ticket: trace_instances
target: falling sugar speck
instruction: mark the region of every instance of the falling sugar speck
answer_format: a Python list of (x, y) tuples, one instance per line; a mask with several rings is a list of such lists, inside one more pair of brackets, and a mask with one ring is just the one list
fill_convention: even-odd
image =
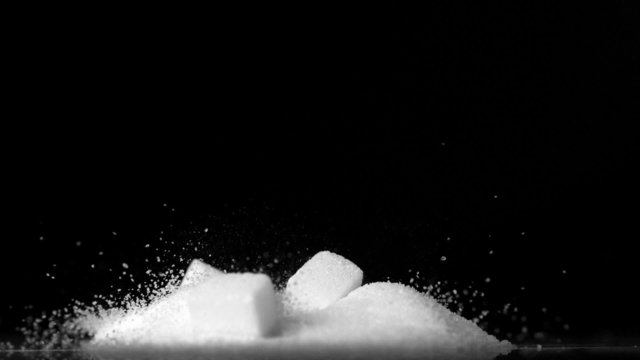
[(82, 243), (81, 241), (76, 241), (76, 243), (75, 243), (77, 247), (79, 247), (83, 244)]
[(485, 280), (486, 283), (490, 283), (491, 282), (491, 278), (489, 277), (488, 276)]
[(441, 256), (440, 260), (443, 262), (447, 260), (447, 257), (445, 256)]
[(128, 269), (129, 267), (130, 266), (126, 263), (122, 263), (122, 267), (125, 269)]

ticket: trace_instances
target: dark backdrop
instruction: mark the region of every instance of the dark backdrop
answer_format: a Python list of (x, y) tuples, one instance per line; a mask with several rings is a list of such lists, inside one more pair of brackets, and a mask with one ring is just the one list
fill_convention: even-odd
[[(33, 9), (15, 11), (5, 47), (5, 88), (2, 133), (3, 222), (0, 247), (0, 333), (11, 334), (21, 318), (132, 284), (118, 278), (123, 261), (139, 279), (149, 267), (158, 272), (173, 263), (183, 267), (193, 255), (227, 267), (233, 257), (245, 268), (267, 264), (266, 272), (287, 274), (315, 251), (328, 248), (350, 257), (364, 269), (367, 281), (390, 279), (409, 282), (409, 271), (420, 271), (422, 285), (446, 280), (445, 290), (473, 287), (485, 291), (486, 297), (463, 311), (469, 316), (489, 308), (488, 327), (521, 342), (581, 342), (638, 343), (637, 251), (637, 193), (631, 149), (638, 138), (631, 125), (637, 119), (638, 55), (637, 9), (629, 2), (574, 6), (518, 5), (451, 5), (435, 2), (423, 8), (158, 9)], [(520, 310), (499, 315), (507, 302)], [(164, 262), (152, 261), (159, 252)]]

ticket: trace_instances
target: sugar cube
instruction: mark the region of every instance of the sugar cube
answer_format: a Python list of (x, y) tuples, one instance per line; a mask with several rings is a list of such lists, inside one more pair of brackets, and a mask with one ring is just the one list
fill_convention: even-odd
[(323, 251), (316, 254), (309, 260), (288, 280), (284, 293), (285, 310), (292, 313), (313, 311), (322, 309), (334, 303), (362, 284), (363, 274), (362, 270), (352, 262), (337, 254), (327, 251)]
[(232, 273), (211, 277), (191, 288), (187, 296), (188, 309), (195, 338), (201, 340), (227, 338), (251, 338), (264, 337), (270, 335), (277, 324), (277, 304), (276, 295), (270, 278), (264, 274), (242, 273)]

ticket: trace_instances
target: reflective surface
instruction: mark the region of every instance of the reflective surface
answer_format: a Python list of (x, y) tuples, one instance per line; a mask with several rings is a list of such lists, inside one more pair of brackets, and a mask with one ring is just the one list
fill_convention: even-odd
[[(206, 359), (287, 359), (369, 359), (380, 355), (384, 358), (437, 359), (449, 359), (449, 356), (412, 356), (398, 357), (391, 353), (374, 355), (370, 352), (352, 352), (347, 349), (317, 349), (307, 354), (297, 353), (286, 354), (274, 352), (264, 353), (236, 351), (171, 350), (167, 349), (163, 351), (119, 351), (115, 350), (107, 352), (103, 351), (99, 352), (82, 350), (72, 351), (67, 350), (61, 351), (0, 351), (0, 359), (47, 359), (110, 360), (138, 359), (142, 360), (153, 359), (189, 359), (193, 360)], [(539, 350), (534, 348), (524, 348), (516, 350), (507, 355), (499, 356), (496, 359), (598, 359), (640, 359), (640, 348), (636, 347), (547, 347)], [(471, 360), (475, 357), (466, 357)]]

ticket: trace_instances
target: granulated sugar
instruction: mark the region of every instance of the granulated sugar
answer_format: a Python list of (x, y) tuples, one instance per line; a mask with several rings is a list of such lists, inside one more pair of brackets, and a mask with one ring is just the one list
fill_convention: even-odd
[[(498, 340), (481, 329), (474, 323), (450, 311), (429, 295), (399, 283), (377, 282), (358, 287), (363, 276), (359, 268), (344, 258), (329, 252), (322, 252), (301, 269), (304, 276), (294, 276), (295, 289), (312, 289), (298, 293), (296, 302), (290, 301), (292, 289), (274, 292), (273, 286), (266, 275), (246, 274), (225, 274), (200, 262), (191, 265), (184, 278), (193, 278), (191, 272), (198, 271), (198, 281), (185, 283), (170, 289), (147, 305), (133, 306), (126, 310), (108, 309), (86, 315), (77, 322), (93, 337), (84, 347), (92, 351), (154, 352), (161, 349), (154, 357), (187, 351), (203, 355), (244, 358), (271, 356), (282, 358), (308, 358), (334, 356), (354, 358), (407, 358), (437, 355), (460, 358), (491, 358), (514, 348), (510, 343)], [(307, 304), (316, 304), (310, 295), (317, 297), (321, 306), (313, 306), (298, 312), (300, 297)], [(321, 279), (314, 275), (324, 272), (332, 274)]]

